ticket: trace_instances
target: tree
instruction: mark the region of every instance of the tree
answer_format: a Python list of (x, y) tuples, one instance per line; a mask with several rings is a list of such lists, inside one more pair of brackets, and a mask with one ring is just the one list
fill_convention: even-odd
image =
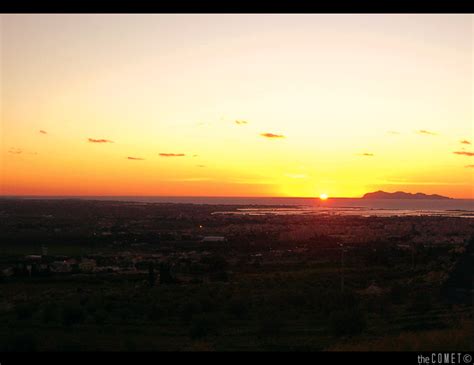
[(330, 319), (330, 327), (331, 331), (334, 336), (351, 336), (356, 335), (362, 332), (366, 327), (366, 318), (365, 314), (359, 308), (355, 307), (355, 308), (336, 311), (331, 314)]
[(156, 275), (154, 269), (154, 265), (151, 261), (148, 266), (148, 279), (149, 287), (153, 287), (155, 284), (156, 279)]

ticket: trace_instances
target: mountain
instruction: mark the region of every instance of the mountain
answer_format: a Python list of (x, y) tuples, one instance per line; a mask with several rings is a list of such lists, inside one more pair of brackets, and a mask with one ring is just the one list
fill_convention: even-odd
[(380, 190), (375, 192), (367, 193), (361, 198), (366, 199), (427, 199), (434, 200), (447, 199), (451, 199), (451, 198), (435, 194), (431, 195), (420, 193), (413, 194), (400, 191), (392, 193), (385, 192)]

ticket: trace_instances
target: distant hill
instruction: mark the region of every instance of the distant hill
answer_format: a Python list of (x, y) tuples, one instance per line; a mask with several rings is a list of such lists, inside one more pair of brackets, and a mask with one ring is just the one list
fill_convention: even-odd
[(415, 194), (398, 191), (399, 192), (390, 193), (379, 190), (375, 192), (367, 193), (361, 198), (366, 199), (429, 199), (433, 200), (434, 199), (438, 200), (445, 199), (451, 199), (451, 198), (435, 194), (429, 195), (422, 193), (417, 193)]

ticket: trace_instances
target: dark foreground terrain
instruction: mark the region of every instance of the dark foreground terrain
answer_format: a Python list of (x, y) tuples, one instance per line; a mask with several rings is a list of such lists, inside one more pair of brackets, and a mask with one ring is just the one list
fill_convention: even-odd
[(243, 208), (236, 206), (131, 203), (70, 200), (24, 200), (0, 199), (0, 322), (0, 351), (77, 351), (102, 350), (125, 351), (161, 350), (369, 350), (462, 351), (473, 350), (472, 284), (474, 219), (447, 217), (376, 217), (313, 215), (282, 215), (274, 216), (213, 214)]

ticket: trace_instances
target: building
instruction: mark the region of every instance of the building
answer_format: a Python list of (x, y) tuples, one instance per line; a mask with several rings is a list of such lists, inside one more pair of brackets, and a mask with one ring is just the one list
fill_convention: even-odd
[(79, 265), (79, 268), (81, 272), (93, 272), (97, 265), (96, 262), (96, 260), (92, 259), (83, 259)]
[(227, 240), (225, 237), (221, 236), (204, 236), (206, 237), (202, 238), (201, 242), (206, 243), (224, 242), (227, 242)]

